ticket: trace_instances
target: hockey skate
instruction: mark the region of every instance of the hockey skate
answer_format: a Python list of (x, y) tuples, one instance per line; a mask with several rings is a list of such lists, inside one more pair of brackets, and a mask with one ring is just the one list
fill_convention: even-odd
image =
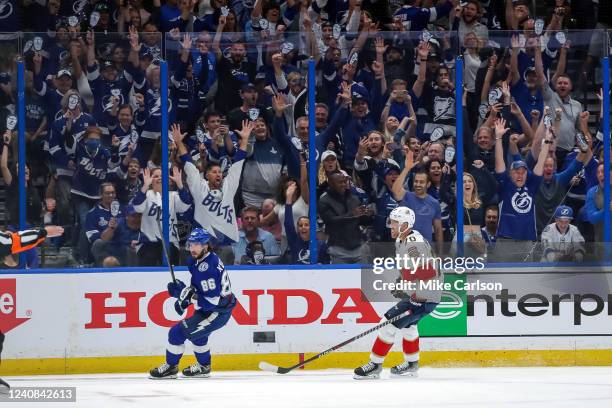
[(9, 384), (0, 378), (0, 395), (9, 393), (10, 388)]
[(355, 369), (354, 372), (354, 378), (359, 380), (364, 379), (376, 379), (380, 378), (380, 374), (382, 370), (382, 364), (378, 364), (371, 361), (366, 364), (362, 366)]
[(150, 370), (150, 374), (149, 379), (177, 379), (178, 367), (177, 365), (171, 366), (167, 363), (163, 363), (163, 364), (156, 368)]
[(418, 377), (418, 362), (404, 362), (391, 368), (391, 375), (394, 377)]
[(210, 365), (201, 365), (196, 362), (196, 363), (182, 370), (183, 376), (189, 378), (205, 378), (210, 377), (211, 368)]

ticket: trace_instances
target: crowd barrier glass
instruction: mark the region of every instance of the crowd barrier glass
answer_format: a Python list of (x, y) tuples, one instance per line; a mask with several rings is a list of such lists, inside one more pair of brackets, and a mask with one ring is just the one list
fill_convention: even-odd
[[(465, 166), (469, 175), (464, 181), (464, 194), (470, 195), (468, 186), (475, 185), (483, 209), (477, 210), (477, 198), (464, 198), (466, 216), (478, 214), (485, 224), (485, 230), (497, 235), (496, 243), (488, 242), (489, 233), (485, 233), (488, 262), (536, 262), (549, 263), (604, 260), (606, 244), (601, 214), (603, 190), (598, 188), (594, 201), (589, 198), (589, 189), (605, 183), (598, 181), (598, 166), (603, 163), (604, 141), (602, 105), (603, 71), (600, 61), (607, 56), (604, 31), (541, 31), (529, 37), (517, 32), (490, 31), (487, 42), (479, 43), (474, 35), (461, 38), (466, 93), (464, 109), (467, 119), (463, 126)], [(478, 247), (480, 239), (465, 233), (464, 241), (471, 250)]]
[[(152, 133), (147, 133), (141, 123), (154, 121), (138, 107), (156, 111), (158, 119), (162, 114), (154, 89), (145, 101), (147, 89), (152, 89), (146, 81), (148, 66), (158, 65), (162, 59), (162, 38), (160, 33), (141, 33), (134, 49), (127, 34), (78, 32), (72, 29), (51, 33), (22, 33), (23, 59), (25, 63), (26, 135), (28, 142), (28, 158), (37, 195), (43, 204), (43, 211), (33, 225), (56, 224), (64, 227), (64, 236), (50, 240), (41, 250), (41, 262), (44, 267), (123, 266), (161, 266), (161, 249), (154, 255), (138, 256), (138, 252), (159, 234), (154, 229), (142, 230), (140, 213), (161, 213), (161, 206), (146, 205), (136, 209), (128, 205), (142, 187), (141, 169), (160, 165), (161, 153), (154, 154), (160, 126)], [(99, 131), (90, 131), (95, 126)]]
[[(611, 232), (604, 228), (609, 198), (601, 168), (609, 140), (609, 117), (600, 113), (610, 94), (597, 92), (610, 84), (604, 78), (609, 42), (607, 31), (543, 32), (538, 40), (492, 30), (486, 39), (449, 32), (344, 32), (326, 28), (318, 41), (310, 30), (279, 32), (251, 27), (245, 32), (169, 34), (143, 33), (133, 42), (128, 34), (62, 32), (21, 34), (21, 40), (2, 41), (3, 110), (18, 115), (18, 56), (22, 56), (24, 71), (24, 141), (28, 179), (23, 199), (14, 205), (19, 188), (5, 188), (5, 227), (18, 225), (20, 208), (39, 208), (24, 218), (28, 225), (59, 224), (67, 230), (63, 238), (51, 239), (37, 254), (41, 267), (124, 266), (156, 266), (164, 264), (162, 244), (154, 241), (162, 235), (166, 218), (171, 264), (185, 265), (187, 234), (198, 224), (215, 231), (214, 244), (227, 264), (309, 264), (312, 246), (318, 249), (318, 263), (363, 263), (394, 247), (388, 227), (390, 211), (400, 202), (416, 208), (416, 229), (430, 239), (438, 254), (484, 255), (489, 262), (551, 262), (576, 261), (572, 244), (559, 249), (542, 242), (542, 232), (555, 222), (554, 212), (563, 204), (573, 212), (573, 224), (585, 239), (583, 260), (603, 260)], [(529, 172), (535, 172), (539, 152), (548, 147), (556, 152), (543, 159), (544, 180), (535, 193), (528, 174), (527, 189), (515, 188), (525, 163)], [(506, 119), (504, 128), (500, 122), (501, 161), (510, 179), (496, 177), (495, 116)], [(18, 127), (14, 128), (7, 165), (19, 162)], [(333, 217), (340, 191), (349, 217), (341, 222)], [(495, 218), (501, 218), (501, 235), (495, 244), (487, 239), (496, 228)], [(311, 60), (316, 87), (310, 88), (308, 81)], [(537, 69), (536, 46), (541, 49), (542, 70)], [(3, 113), (0, 124), (8, 126), (12, 115)], [(564, 103), (557, 97), (562, 91), (572, 97)], [(585, 167), (572, 162), (592, 157)], [(425, 192), (438, 204), (423, 202)], [(162, 118), (168, 122), (168, 132), (162, 131)], [(143, 194), (143, 181), (153, 190)], [(160, 197), (169, 190), (167, 206)], [(309, 100), (309, 89), (314, 93), (314, 107)], [(288, 207), (294, 224), (286, 222)], [(86, 130), (95, 123), (101, 132)], [(349, 179), (334, 174), (343, 169)], [(309, 208), (315, 209), (317, 217), (309, 217)], [(572, 152), (575, 144), (586, 152)], [(459, 175), (464, 187), (457, 191)], [(394, 188), (397, 177), (405, 181)], [(499, 189), (500, 180), (510, 188)]]
[[(28, 171), (22, 167), (20, 173), (18, 165), (22, 162), (23, 153), (18, 136), (19, 126), (19, 94), (18, 90), (19, 72), (19, 37), (8, 33), (0, 33), (0, 132), (2, 136), (2, 146), (0, 146), (0, 165), (2, 192), (0, 200), (3, 204), (3, 210), (0, 215), (3, 220), (2, 225), (7, 230), (14, 231), (32, 220), (31, 216), (40, 206), (40, 202), (30, 202), (26, 216), (25, 206), (20, 206), (20, 199), (26, 200), (26, 191), (20, 188), (28, 178)], [(23, 267), (27, 264), (35, 266), (36, 255), (29, 252), (21, 257), (11, 255), (4, 258), (0, 268), (12, 268)], [(32, 184), (30, 179), (28, 185)]]
[[(180, 169), (184, 165), (183, 178), (194, 203), (189, 218), (170, 207), (170, 219), (176, 215), (179, 242), (183, 242), (193, 226), (201, 225), (214, 233), (214, 244), (225, 263), (243, 265), (309, 263), (309, 185), (306, 167), (308, 143), (308, 121), (297, 121), (308, 114), (307, 100), (308, 45), (298, 32), (275, 32), (270, 29), (250, 28), (245, 32), (235, 33), (221, 30), (217, 33), (165, 34), (165, 59), (167, 63), (169, 98), (169, 122), (179, 127), (182, 141), (177, 143), (178, 134), (171, 128), (169, 135), (169, 164)], [(287, 204), (293, 204), (291, 213), (286, 212)], [(185, 164), (185, 156), (193, 164)], [(297, 122), (303, 125), (296, 130)]]

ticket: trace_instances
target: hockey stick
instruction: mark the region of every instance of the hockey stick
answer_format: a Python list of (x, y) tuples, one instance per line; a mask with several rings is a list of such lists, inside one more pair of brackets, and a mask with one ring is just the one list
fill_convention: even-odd
[(161, 220), (157, 219), (157, 224), (161, 239), (164, 252), (170, 268), (170, 272), (172, 277), (173, 282), (176, 283), (176, 279), (170, 257), (170, 254), (167, 247), (161, 224)]
[(339, 349), (350, 343), (363, 337), (410, 314), (413, 311), (409, 310), (361, 333), (318, 354), (309, 358), (304, 361), (290, 367), (279, 367), (263, 361), (259, 363), (259, 368), (264, 371), (274, 372), (280, 374), (285, 374), (297, 368), (299, 368), (330, 353)]

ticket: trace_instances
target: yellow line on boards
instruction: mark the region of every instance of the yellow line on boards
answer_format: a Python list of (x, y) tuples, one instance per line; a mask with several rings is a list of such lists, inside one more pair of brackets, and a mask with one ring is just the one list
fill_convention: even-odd
[[(490, 367), (513, 366), (612, 366), (612, 349), (600, 350), (498, 350), (476, 351), (424, 351), (420, 353), (420, 365), (432, 367)], [(100, 373), (119, 373), (142, 372), (144, 376), (151, 369), (161, 364), (164, 360), (164, 356), (117, 356), (113, 357), (86, 357), (34, 359), (3, 359), (0, 369), (0, 376), (19, 375), (89, 374)], [(290, 366), (299, 362), (299, 356), (296, 352), (282, 354), (243, 354), (213, 355), (212, 361), (213, 371), (258, 370), (258, 363), (262, 361), (281, 366)], [(367, 362), (369, 353), (361, 352), (331, 353), (307, 365), (306, 369), (354, 368)], [(390, 367), (402, 361), (402, 354), (398, 352), (391, 352), (385, 362), (385, 366)], [(181, 368), (192, 364), (195, 360), (192, 355), (186, 355), (181, 362)], [(304, 359), (311, 357), (315, 353), (305, 353)]]

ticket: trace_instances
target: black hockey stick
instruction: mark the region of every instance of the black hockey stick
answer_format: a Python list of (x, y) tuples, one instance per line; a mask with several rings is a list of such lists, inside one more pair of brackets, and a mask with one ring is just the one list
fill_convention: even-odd
[(176, 283), (176, 279), (171, 261), (170, 254), (167, 247), (161, 224), (161, 220), (157, 219), (157, 224), (161, 239), (163, 248), (168, 264), (170, 268), (170, 272), (172, 277), (173, 282)]
[(409, 310), (361, 333), (320, 353), (309, 358), (304, 361), (290, 367), (279, 367), (263, 361), (259, 363), (259, 368), (264, 371), (274, 372), (280, 374), (285, 374), (295, 369), (303, 366), (328, 354), (341, 348), (348, 344), (365, 336), (410, 314), (413, 311)]

